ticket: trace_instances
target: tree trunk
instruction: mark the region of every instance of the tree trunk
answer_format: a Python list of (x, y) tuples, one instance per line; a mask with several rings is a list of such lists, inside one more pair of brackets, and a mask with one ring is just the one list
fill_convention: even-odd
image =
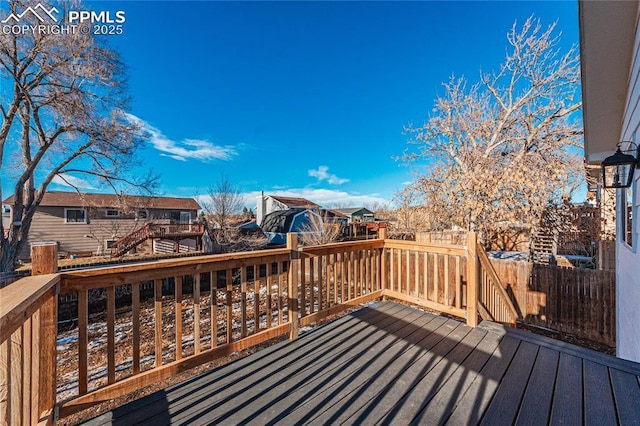
[(7, 239), (3, 238), (2, 241), (2, 247), (0, 259), (0, 270), (3, 272), (13, 272), (16, 266), (17, 256), (19, 252), (17, 246), (16, 248), (17, 242), (11, 242)]

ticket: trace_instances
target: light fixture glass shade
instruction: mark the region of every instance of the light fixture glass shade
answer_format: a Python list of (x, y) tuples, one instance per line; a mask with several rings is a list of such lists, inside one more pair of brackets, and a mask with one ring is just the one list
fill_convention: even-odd
[(606, 158), (601, 164), (602, 171), (603, 185), (606, 188), (627, 188), (631, 186), (633, 179), (634, 171), (637, 161), (637, 159), (632, 155), (622, 153), (619, 147), (613, 155)]

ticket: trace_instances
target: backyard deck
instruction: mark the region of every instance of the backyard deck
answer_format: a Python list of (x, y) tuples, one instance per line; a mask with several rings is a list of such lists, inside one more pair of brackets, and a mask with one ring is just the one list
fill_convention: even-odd
[(307, 333), (295, 340), (283, 342), (181, 384), (127, 404), (92, 420), (89, 424), (243, 424), (341, 424), (477, 424), (549, 424), (640, 424), (640, 365), (582, 348), (486, 321), (473, 329), (459, 321), (428, 313), (391, 302), (378, 302)]

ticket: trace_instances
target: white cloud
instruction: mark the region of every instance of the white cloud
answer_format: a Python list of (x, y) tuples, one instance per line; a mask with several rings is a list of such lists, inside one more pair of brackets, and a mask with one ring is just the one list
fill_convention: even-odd
[(339, 185), (346, 183), (350, 180), (345, 178), (340, 178), (333, 174), (328, 173), (329, 168), (326, 166), (320, 165), (317, 170), (308, 170), (308, 175), (317, 178), (319, 183), (320, 182), (325, 180), (329, 183)]
[[(325, 208), (330, 208), (336, 205), (344, 206), (359, 207), (376, 203), (386, 205), (390, 204), (390, 200), (382, 197), (378, 193), (366, 194), (360, 194), (343, 191), (327, 189), (299, 188), (280, 189), (283, 187), (276, 186), (264, 191), (264, 195), (277, 195), (289, 197), (298, 197), (307, 199)], [(242, 205), (255, 211), (257, 203), (257, 197), (261, 195), (261, 191), (253, 191), (251, 192), (240, 193), (244, 201)], [(208, 194), (200, 194), (192, 196), (203, 208), (212, 200)], [(174, 195), (177, 196), (186, 196), (184, 195)]]
[(83, 189), (96, 190), (97, 188), (85, 180), (68, 174), (61, 174), (53, 177), (51, 183), (55, 184), (69, 188), (76, 188)]
[(161, 131), (135, 115), (123, 112), (125, 119), (139, 127), (141, 133), (162, 155), (180, 161), (185, 161), (188, 159), (193, 159), (204, 162), (208, 162), (214, 160), (222, 160), (227, 161), (237, 154), (236, 149), (232, 146), (218, 146), (207, 140), (191, 139), (187, 139), (177, 142), (166, 137)]
[[(390, 202), (376, 193), (370, 194), (357, 194), (344, 191), (325, 189), (301, 188), (299, 189), (291, 188), (284, 190), (280, 190), (264, 191), (265, 195), (277, 195), (291, 197), (301, 197), (320, 205), (323, 207), (329, 207), (337, 204), (357, 207), (367, 204), (379, 203), (386, 204)], [(255, 208), (257, 198), (260, 194), (260, 190), (247, 193), (242, 193), (247, 207)]]

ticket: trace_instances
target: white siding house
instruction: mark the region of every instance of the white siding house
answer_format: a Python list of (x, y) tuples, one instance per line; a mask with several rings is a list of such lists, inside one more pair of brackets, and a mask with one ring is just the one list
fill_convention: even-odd
[(265, 196), (264, 193), (257, 197), (256, 214), (256, 223), (260, 226), (267, 215), (274, 212), (300, 208), (312, 210), (315, 213), (319, 213), (320, 207), (319, 205), (304, 198), (269, 195)]
[[(621, 149), (633, 148), (633, 143), (640, 144), (640, 60), (639, 56), (640, 34), (638, 30), (639, 1), (594, 1), (580, 0), (579, 4), (582, 80), (583, 112), (585, 131), (585, 161), (590, 164), (599, 164), (607, 157), (613, 154), (618, 143), (622, 142)], [(640, 222), (638, 215), (640, 211), (640, 169), (636, 169), (631, 188), (612, 190), (617, 191), (616, 224), (616, 312), (617, 356), (640, 363), (640, 251), (639, 246)]]

